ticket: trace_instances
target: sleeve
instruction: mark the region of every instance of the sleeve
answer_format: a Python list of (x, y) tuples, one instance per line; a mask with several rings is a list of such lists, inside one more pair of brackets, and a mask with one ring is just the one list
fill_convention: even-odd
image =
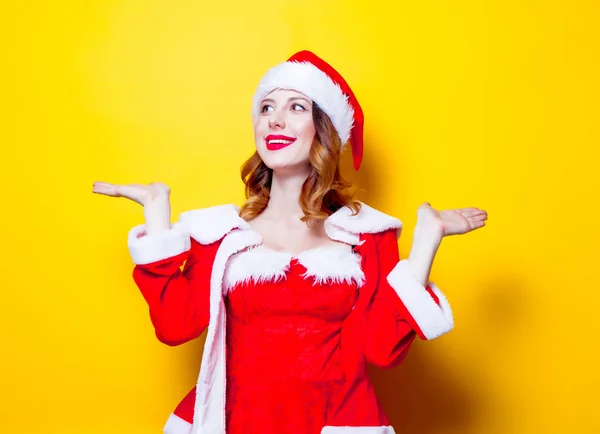
[(133, 278), (149, 307), (149, 313), (157, 338), (163, 343), (173, 346), (182, 344), (199, 336), (208, 325), (210, 300), (210, 277), (213, 263), (219, 243), (201, 244), (190, 237), (181, 224), (175, 223), (172, 229), (155, 234), (145, 235), (145, 225), (136, 226), (129, 232), (128, 245), (134, 263)]
[(404, 359), (412, 342), (417, 335), (422, 339), (427, 340), (440, 336), (453, 328), (453, 321), (451, 309), (445, 297), (432, 281), (425, 288), (412, 276), (407, 260), (400, 260), (396, 235), (394, 229), (373, 235), (377, 259), (378, 277), (377, 287), (367, 311), (367, 330), (365, 354), (369, 362), (383, 368), (389, 368), (397, 365)]

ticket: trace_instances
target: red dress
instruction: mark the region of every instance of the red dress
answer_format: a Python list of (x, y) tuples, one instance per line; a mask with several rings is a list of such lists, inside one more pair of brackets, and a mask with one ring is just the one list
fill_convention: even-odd
[(431, 282), (424, 286), (414, 278), (408, 261), (399, 259), (397, 241), (401, 221), (364, 205), (356, 216), (345, 206), (324, 221), (328, 238), (339, 242), (340, 246), (309, 250), (296, 256), (264, 249), (261, 238), (238, 214), (239, 208), (227, 205), (185, 212), (169, 231), (146, 236), (144, 224), (130, 230), (128, 244), (135, 265), (133, 277), (147, 302), (158, 340), (169, 345), (181, 345), (207, 331), (200, 373), (196, 385), (171, 414), (164, 428), (165, 434), (319, 434), (393, 434), (394, 430), (379, 403), (367, 375), (366, 363), (387, 369), (401, 364), (415, 336), (432, 340), (453, 328), (452, 310), (438, 287)]
[[(227, 434), (251, 434), (282, 433), (282, 428), (294, 433), (317, 434), (328, 424), (327, 412), (334, 395), (341, 390), (344, 380), (340, 357), (340, 340), (342, 325), (357, 300), (359, 287), (356, 281), (328, 282), (317, 282), (314, 277), (305, 276), (308, 269), (293, 257), (284, 278), (258, 284), (246, 282), (238, 283), (230, 290), (226, 299), (227, 317)], [(354, 255), (348, 251), (340, 254)]]

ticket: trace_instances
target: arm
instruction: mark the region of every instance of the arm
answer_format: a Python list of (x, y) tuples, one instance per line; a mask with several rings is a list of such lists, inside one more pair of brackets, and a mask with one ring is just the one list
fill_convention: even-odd
[(443, 238), (434, 231), (430, 230), (425, 226), (418, 222), (413, 233), (413, 241), (410, 253), (408, 259), (408, 265), (413, 276), (422, 286), (426, 286), (429, 281), (429, 277), (435, 255)]
[(383, 368), (390, 368), (396, 366), (404, 359), (412, 342), (417, 335), (422, 339), (432, 339), (452, 329), (453, 325), (452, 314), (445, 298), (432, 282), (428, 282), (427, 286), (422, 285), (414, 276), (408, 260), (400, 261), (395, 229), (373, 235), (373, 247), (368, 252), (377, 258), (377, 286), (367, 313), (367, 333), (365, 345), (365, 355), (370, 363)]
[[(170, 223), (170, 207), (168, 199), (165, 195), (159, 195), (156, 199), (145, 203), (144, 210), (146, 224), (135, 227), (129, 233), (128, 244), (132, 258), (136, 265), (133, 271), (133, 278), (149, 306), (150, 316), (158, 339), (163, 343), (174, 346), (198, 337), (207, 326), (209, 321), (210, 278), (212, 266), (218, 243), (203, 245), (190, 238), (182, 223), (177, 223), (172, 227)], [(182, 272), (181, 267), (185, 264)]]
[[(151, 319), (159, 340), (170, 345), (177, 345), (199, 336), (207, 326), (209, 317), (210, 275), (215, 254), (218, 247), (217, 238), (202, 244), (192, 240), (184, 224), (180, 221), (171, 227), (170, 187), (162, 183), (121, 185), (102, 182), (94, 182), (93, 193), (114, 197), (122, 197), (142, 205), (144, 209), (145, 225), (136, 226), (129, 232), (128, 245), (133, 260), (136, 265), (133, 272), (133, 277), (149, 306)], [(180, 267), (186, 263), (182, 273)]]
[[(219, 242), (206, 245), (201, 244), (192, 239), (190, 250), (159, 260), (143, 264), (136, 264), (133, 273), (133, 279), (140, 290), (149, 307), (150, 317), (158, 339), (165, 344), (173, 346), (181, 344), (198, 337), (208, 325), (209, 319), (210, 279), (212, 264)], [(161, 235), (169, 234), (175, 236), (181, 234), (167, 232)], [(179, 268), (185, 263), (183, 271)]]

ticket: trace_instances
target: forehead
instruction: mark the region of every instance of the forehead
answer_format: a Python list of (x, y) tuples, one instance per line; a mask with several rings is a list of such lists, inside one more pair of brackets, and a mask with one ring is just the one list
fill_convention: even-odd
[(271, 99), (277, 101), (285, 101), (291, 98), (303, 98), (311, 102), (313, 101), (309, 97), (302, 93), (292, 89), (277, 88), (279, 89), (275, 89), (264, 96), (263, 99)]

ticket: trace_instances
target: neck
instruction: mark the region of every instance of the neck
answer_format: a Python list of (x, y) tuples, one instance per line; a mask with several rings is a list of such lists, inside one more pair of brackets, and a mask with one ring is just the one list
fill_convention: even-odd
[(308, 166), (306, 169), (290, 172), (274, 171), (271, 185), (269, 201), (266, 210), (273, 218), (284, 219), (288, 218), (297, 219), (301, 218), (304, 214), (300, 205), (299, 200), (303, 184), (307, 178), (310, 170)]

